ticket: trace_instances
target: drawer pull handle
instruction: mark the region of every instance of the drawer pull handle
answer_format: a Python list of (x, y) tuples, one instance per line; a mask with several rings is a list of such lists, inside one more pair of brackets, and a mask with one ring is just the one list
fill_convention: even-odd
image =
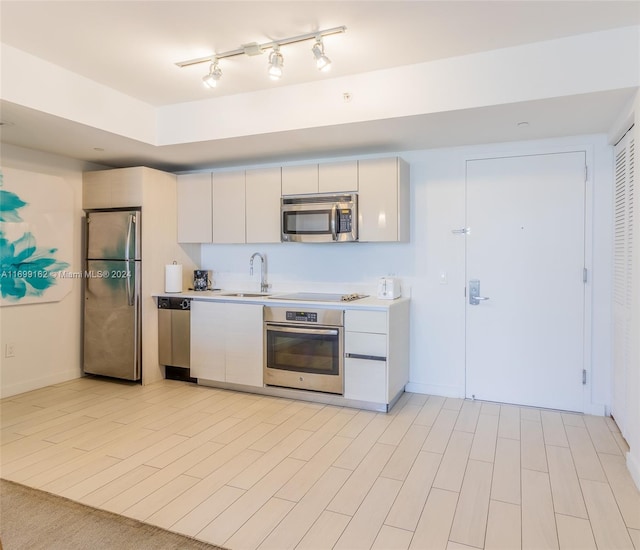
[(346, 356), (348, 358), (361, 359), (366, 360), (381, 361), (383, 362), (387, 360), (387, 358), (382, 356), (378, 356), (359, 354), (347, 353)]

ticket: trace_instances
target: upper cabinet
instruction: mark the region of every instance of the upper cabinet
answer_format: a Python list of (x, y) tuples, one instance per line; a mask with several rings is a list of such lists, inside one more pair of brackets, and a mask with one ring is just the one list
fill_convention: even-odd
[(308, 164), (310, 165), (288, 166), (282, 167), (282, 195), (290, 195), (318, 193), (318, 164)]
[(212, 173), (195, 173), (178, 176), (177, 197), (178, 243), (212, 243)]
[(141, 207), (143, 200), (143, 181), (145, 173), (143, 167), (126, 168), (87, 172), (83, 173), (83, 210), (93, 209), (125, 207)]
[(257, 170), (189, 174), (178, 176), (177, 208), (178, 214), (178, 243), (267, 243), (280, 242), (280, 225), (281, 169), (277, 167)]
[(318, 165), (318, 192), (323, 193), (327, 193), (358, 192), (358, 161), (347, 161), (349, 162), (329, 163), (323, 163)]
[(281, 242), (280, 223), (281, 177), (281, 167), (251, 170), (246, 170), (246, 243), (277, 243)]
[(359, 161), (359, 241), (382, 242), (409, 241), (409, 167), (407, 163), (398, 157), (377, 159), (368, 159)]
[(348, 161), (344, 162), (313, 164), (293, 166), (286, 166), (282, 168), (282, 195), (290, 195), (320, 193), (331, 193), (354, 192), (358, 191), (358, 161)]
[(213, 243), (245, 243), (245, 171), (226, 172), (214, 173), (212, 189), (213, 197)]
[(409, 165), (398, 157), (353, 161), (277, 167), (238, 171), (189, 174), (178, 176), (177, 208), (178, 212), (178, 243), (281, 243), (280, 208), (281, 196), (319, 193), (358, 193), (359, 240), (365, 242), (400, 242), (409, 240)]

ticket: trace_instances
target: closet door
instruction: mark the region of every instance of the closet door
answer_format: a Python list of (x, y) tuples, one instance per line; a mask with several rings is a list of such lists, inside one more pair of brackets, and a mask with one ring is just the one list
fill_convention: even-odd
[(628, 376), (632, 358), (632, 297), (634, 236), (633, 232), (634, 220), (634, 189), (635, 177), (633, 132), (631, 129), (615, 147), (614, 200), (614, 274), (613, 297), (613, 378), (612, 414), (624, 436), (626, 432), (628, 402), (627, 395), (627, 386), (630, 381)]

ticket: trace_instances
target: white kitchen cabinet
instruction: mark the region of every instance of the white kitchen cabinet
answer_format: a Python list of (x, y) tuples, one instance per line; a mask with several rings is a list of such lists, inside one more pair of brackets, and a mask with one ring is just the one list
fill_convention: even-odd
[(246, 243), (279, 243), (281, 240), (280, 221), (281, 177), (281, 167), (251, 170), (246, 170)]
[(353, 161), (313, 164), (282, 167), (282, 195), (289, 195), (323, 193), (341, 193), (358, 191), (358, 161)]
[(318, 192), (323, 193), (329, 193), (358, 192), (358, 161), (346, 161), (348, 162), (324, 163), (318, 164)]
[(347, 310), (345, 314), (345, 355), (344, 378), (344, 398), (388, 405), (401, 393), (408, 382), (409, 372), (409, 303), (406, 299), (391, 304), (388, 311)]
[(259, 387), (263, 387), (263, 306), (256, 304), (243, 304), (225, 303), (223, 308), (225, 331), (226, 382)]
[(262, 342), (263, 306), (259, 304), (243, 304), (223, 302), (209, 302), (193, 300), (191, 304), (191, 375), (199, 379), (261, 387), (263, 383), (262, 370), (263, 364)]
[(117, 169), (87, 172), (83, 173), (83, 209), (113, 208), (122, 207), (141, 207), (143, 202), (143, 183), (145, 174), (143, 166)]
[(180, 175), (177, 179), (177, 211), (178, 243), (212, 243), (212, 177), (210, 172)]
[(318, 193), (318, 164), (305, 164), (307, 165), (287, 166), (282, 166), (282, 195), (290, 195)]
[(245, 243), (246, 238), (245, 233), (245, 171), (234, 171), (213, 173), (212, 188), (212, 197), (213, 207), (212, 212), (213, 222), (212, 243)]
[(345, 362), (344, 389), (344, 398), (373, 403), (388, 404), (387, 395), (387, 366), (386, 361), (375, 361), (364, 359), (346, 357)]
[(409, 168), (407, 163), (398, 157), (378, 159), (367, 159), (359, 161), (358, 179), (359, 205), (359, 241), (381, 242), (409, 241)]
[(226, 323), (224, 317), (224, 303), (215, 303), (192, 300), (190, 318), (191, 329), (190, 336), (190, 372), (192, 377), (224, 382), (226, 377), (225, 334)]

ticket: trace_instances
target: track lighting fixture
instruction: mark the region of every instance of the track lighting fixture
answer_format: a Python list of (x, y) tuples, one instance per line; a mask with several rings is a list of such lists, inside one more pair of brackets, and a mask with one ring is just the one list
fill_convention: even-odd
[(321, 37), (317, 37), (316, 42), (312, 49), (312, 52), (316, 61), (316, 65), (318, 69), (325, 72), (329, 70), (331, 66), (331, 60), (325, 55), (324, 50), (324, 45)]
[(210, 88), (214, 88), (217, 86), (217, 82), (222, 75), (222, 71), (219, 67), (217, 58), (215, 57), (210, 66), (209, 73), (203, 77), (203, 81), (204, 85)]
[(325, 55), (323, 37), (335, 34), (343, 33), (347, 30), (345, 26), (333, 28), (282, 39), (261, 44), (255, 43), (244, 44), (240, 48), (199, 58), (184, 61), (176, 63), (180, 68), (202, 63), (210, 63), (209, 73), (203, 77), (203, 83), (210, 88), (215, 88), (222, 75), (222, 71), (217, 64), (220, 59), (242, 55), (254, 56), (263, 54), (267, 50), (271, 49), (269, 56), (268, 74), (273, 81), (281, 78), (284, 58), (280, 50), (282, 46), (310, 40), (315, 40), (312, 52), (318, 69), (324, 72), (330, 68), (331, 60)]
[(278, 80), (282, 77), (283, 58), (278, 45), (275, 45), (269, 57), (269, 62), (268, 73), (271, 80)]

